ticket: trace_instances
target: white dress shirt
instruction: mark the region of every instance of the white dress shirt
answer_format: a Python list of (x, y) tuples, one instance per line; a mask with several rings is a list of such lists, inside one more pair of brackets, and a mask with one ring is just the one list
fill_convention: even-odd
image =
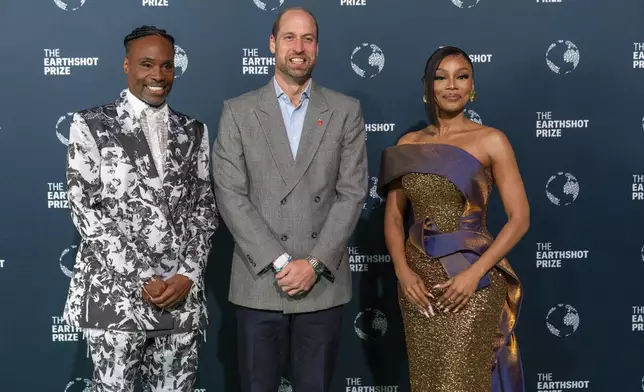
[(140, 123), (150, 150), (159, 177), (163, 182), (164, 174), (164, 167), (167, 148), (168, 122), (168, 106), (166, 102), (159, 108), (152, 107), (138, 98), (128, 89), (127, 93), (129, 102), (133, 107), (136, 116)]

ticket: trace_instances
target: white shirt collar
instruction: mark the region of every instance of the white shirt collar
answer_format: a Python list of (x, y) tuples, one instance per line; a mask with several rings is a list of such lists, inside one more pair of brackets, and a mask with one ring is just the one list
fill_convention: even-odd
[[(136, 117), (140, 119), (142, 111), (146, 108), (150, 106), (138, 98), (133, 94), (131, 92), (128, 87), (127, 91), (127, 95), (128, 101), (133, 108), (135, 112)], [(161, 106), (162, 113), (167, 114), (167, 103), (164, 103), (162, 107)]]

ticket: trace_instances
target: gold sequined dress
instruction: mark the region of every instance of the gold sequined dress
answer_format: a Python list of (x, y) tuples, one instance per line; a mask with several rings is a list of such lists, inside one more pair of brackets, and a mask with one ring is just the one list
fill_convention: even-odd
[[(459, 313), (444, 313), (435, 308), (436, 315), (428, 318), (399, 291), (398, 295), (404, 323), (412, 392), (524, 392), (523, 377), (517, 344), (513, 331), (520, 303), (521, 288), (518, 280), (508, 261), (504, 259), (487, 274), (489, 284), (477, 290), (464, 308)], [(406, 260), (409, 267), (421, 277), (429, 291), (438, 299), (443, 293), (432, 287), (449, 279), (446, 268), (439, 258), (460, 253), (479, 256), (493, 241), (485, 225), (485, 210), (493, 182), (490, 171), (465, 150), (447, 144), (413, 144), (393, 147), (385, 150), (381, 164), (380, 193), (384, 195), (392, 183), (399, 183), (411, 204), (414, 223), (406, 244)]]

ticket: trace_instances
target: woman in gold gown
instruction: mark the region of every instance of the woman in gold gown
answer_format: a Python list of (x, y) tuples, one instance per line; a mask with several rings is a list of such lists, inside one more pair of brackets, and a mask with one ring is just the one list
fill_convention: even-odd
[[(394, 147), (387, 148), (382, 155), (379, 194), (387, 196), (385, 219), (385, 237), (399, 283), (399, 300), (404, 322), (412, 392), (524, 392), (522, 368), (514, 332), (522, 295), (521, 285), (505, 256), (525, 234), (529, 225), (529, 206), (512, 147), (501, 131), (472, 122), (463, 115), (466, 102), (475, 99), (472, 62), (461, 49), (443, 46), (427, 60), (424, 79), (426, 111), (430, 125), (424, 129), (404, 135)], [(486, 228), (486, 207), (493, 184), (497, 186), (508, 220), (494, 240)], [(409, 204), (413, 221), (406, 241), (403, 224)]]

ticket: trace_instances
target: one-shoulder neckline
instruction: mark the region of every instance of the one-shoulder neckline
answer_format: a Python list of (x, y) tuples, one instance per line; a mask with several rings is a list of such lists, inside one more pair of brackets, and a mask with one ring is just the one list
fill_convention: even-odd
[(406, 143), (389, 147), (390, 148), (394, 148), (406, 146), (443, 146), (450, 147), (454, 149), (458, 150), (464, 153), (476, 162), (480, 166), (486, 170), (491, 169), (485, 165), (476, 157), (468, 151), (460, 147), (447, 143)]

